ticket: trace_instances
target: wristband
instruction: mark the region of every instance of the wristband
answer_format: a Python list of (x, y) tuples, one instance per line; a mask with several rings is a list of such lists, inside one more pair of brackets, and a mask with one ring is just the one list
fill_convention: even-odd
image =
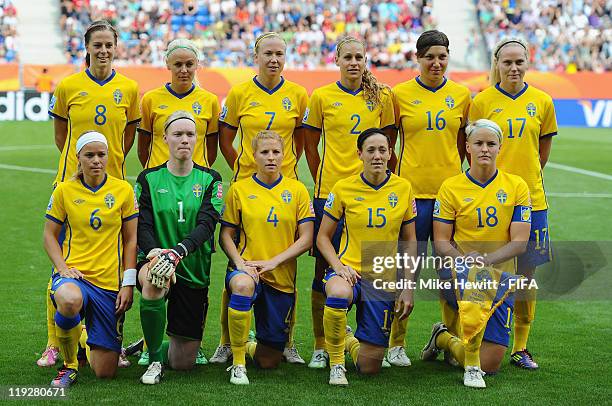
[(125, 269), (123, 276), (122, 287), (131, 286), (136, 286), (136, 282), (137, 272), (135, 268)]

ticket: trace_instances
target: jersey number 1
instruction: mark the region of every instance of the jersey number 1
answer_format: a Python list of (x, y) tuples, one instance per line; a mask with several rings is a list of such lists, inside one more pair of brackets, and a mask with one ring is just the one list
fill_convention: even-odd
[(178, 221), (179, 223), (183, 223), (186, 221), (184, 217), (184, 206), (182, 201), (179, 201), (178, 204), (179, 214)]

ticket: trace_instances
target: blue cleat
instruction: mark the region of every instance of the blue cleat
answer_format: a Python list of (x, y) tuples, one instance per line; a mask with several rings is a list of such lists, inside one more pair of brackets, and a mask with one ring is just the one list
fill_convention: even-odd
[(53, 387), (62, 388), (68, 388), (77, 381), (77, 370), (63, 366), (63, 367), (59, 369), (58, 375), (52, 380), (50, 385)]
[(511, 364), (524, 369), (534, 370), (539, 368), (538, 364), (534, 361), (532, 356), (527, 349), (523, 349), (525, 350), (518, 351), (512, 354), (510, 360)]

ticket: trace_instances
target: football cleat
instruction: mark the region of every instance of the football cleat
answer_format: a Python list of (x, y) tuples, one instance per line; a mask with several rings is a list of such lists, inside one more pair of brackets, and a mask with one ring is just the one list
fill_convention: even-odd
[(483, 378), (485, 374), (479, 367), (475, 366), (466, 366), (464, 374), (464, 386), (475, 388), (486, 388), (486, 384)]
[(532, 356), (528, 350), (524, 349), (525, 350), (518, 351), (512, 354), (510, 360), (511, 364), (524, 369), (534, 370), (539, 368), (538, 364), (534, 361)]
[(118, 360), (118, 368), (128, 368), (131, 364), (131, 363), (127, 358), (126, 354), (125, 353), (125, 348), (122, 348)]
[(226, 363), (233, 357), (231, 348), (231, 344), (223, 344), (218, 346), (213, 355), (208, 361), (213, 364), (217, 363), (221, 364)]
[(450, 351), (444, 351), (444, 362), (453, 367), (459, 367), (460, 365), (459, 363), (454, 357)]
[(138, 356), (143, 351), (144, 343), (144, 338), (140, 338), (140, 339), (134, 342), (129, 344), (125, 349), (125, 355), (128, 356)]
[(200, 348), (197, 353), (195, 361), (195, 365), (207, 365), (208, 363), (208, 361), (204, 354), (202, 349)]
[(62, 388), (68, 388), (77, 381), (77, 377), (78, 373), (77, 370), (63, 366), (63, 367), (59, 369), (58, 375), (52, 380), (50, 385), (53, 387)]
[(321, 349), (316, 349), (318, 350), (314, 350), (312, 357), (308, 365), (309, 368), (318, 369), (322, 369), (327, 367), (329, 359), (329, 356), (325, 350)]
[(424, 361), (430, 361), (435, 360), (440, 352), (440, 350), (436, 345), (436, 339), (439, 334), (445, 331), (448, 331), (445, 325), (441, 322), (438, 322), (433, 325), (430, 339), (426, 346), (423, 349), (421, 353), (421, 359)]
[(382, 360), (381, 365), (382, 368), (391, 368), (392, 365), (388, 362), (386, 355)]
[(298, 352), (297, 348), (294, 346), (290, 347), (286, 347), (283, 352), (283, 357), (286, 362), (293, 364), (305, 364), (305, 362)]
[(387, 354), (386, 359), (390, 365), (401, 367), (406, 367), (411, 365), (411, 361), (405, 352), (404, 347), (400, 346), (396, 346), (389, 349)]
[(140, 378), (141, 383), (149, 385), (154, 385), (160, 383), (160, 382), (164, 375), (164, 371), (162, 363), (157, 361), (151, 363), (145, 373)]
[(41, 367), (51, 367), (55, 365), (57, 361), (59, 354), (59, 349), (52, 346), (48, 346), (37, 361), (37, 365)]
[(346, 370), (343, 364), (339, 364), (331, 367), (330, 372), (329, 384), (336, 386), (348, 386), (348, 382), (346, 376)]
[(146, 351), (142, 351), (140, 357), (138, 361), (138, 365), (143, 366), (148, 366), (149, 364), (149, 352), (145, 350)]
[(233, 365), (226, 370), (230, 372), (230, 383), (237, 385), (248, 385), (249, 381), (246, 372), (246, 367), (243, 365)]

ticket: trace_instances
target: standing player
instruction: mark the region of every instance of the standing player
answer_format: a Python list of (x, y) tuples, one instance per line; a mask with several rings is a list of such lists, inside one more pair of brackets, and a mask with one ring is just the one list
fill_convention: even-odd
[[(367, 241), (386, 241), (394, 245), (393, 251), (387, 255), (395, 258), (398, 240), (413, 242), (408, 249), (408, 255), (416, 256), (416, 238), (414, 221), (416, 216), (414, 196), (409, 182), (391, 173), (386, 167), (391, 155), (390, 139), (379, 128), (364, 130), (357, 138), (358, 157), (362, 162), (362, 173), (338, 181), (329, 192), (317, 241), (318, 248), (330, 266), (324, 279), (326, 299), (323, 318), (324, 326), (325, 344), (329, 354), (331, 367), (329, 384), (346, 386), (345, 350), (350, 353), (359, 371), (365, 374), (374, 374), (379, 372), (388, 342), (390, 326), (396, 311), (400, 318), (406, 318), (413, 309), (412, 289), (403, 290), (397, 302), (397, 308), (394, 312), (394, 300), (375, 299), (365, 294), (366, 290), (372, 291), (371, 282), (362, 278), (364, 270), (362, 251)], [(357, 329), (354, 336), (346, 334), (347, 311), (354, 303), (357, 307)], [(344, 221), (339, 255), (331, 242), (341, 217)], [(404, 279), (412, 280), (414, 274), (404, 275)]]
[[(233, 170), (233, 181), (252, 177), (257, 169), (251, 144), (257, 133), (263, 130), (269, 130), (277, 132), (283, 140), (284, 157), (281, 169), (282, 176), (297, 179), (297, 163), (303, 149), (303, 131), (301, 121), (308, 101), (307, 92), (302, 86), (286, 80), (281, 76), (285, 62), (286, 43), (276, 32), (269, 32), (258, 36), (254, 46), (254, 60), (258, 68), (258, 74), (253, 79), (233, 87), (228, 94), (220, 115), (220, 149), (228, 164)], [(225, 290), (222, 295), (221, 314), (221, 337), (220, 344), (210, 361), (214, 363), (225, 363), (231, 355), (231, 351), (227, 325), (227, 313), (228, 295)], [(293, 327), (296, 321), (292, 319), (290, 339), (283, 357), (290, 363), (304, 363), (293, 343)], [(238, 152), (232, 145), (237, 134), (239, 138)]]
[[(340, 40), (336, 47), (335, 61), (340, 70), (340, 81), (316, 89), (313, 93), (303, 121), (306, 132), (305, 152), (311, 174), (315, 183), (314, 197), (315, 221), (315, 239), (323, 217), (323, 208), (328, 195), (336, 181), (359, 173), (362, 168), (355, 150), (350, 147), (363, 129), (380, 127), (390, 138), (395, 130), (392, 98), (388, 87), (379, 83), (366, 66), (366, 51), (364, 45), (358, 40), (349, 36)], [(322, 282), (327, 264), (315, 245), (312, 252), (316, 258), (311, 300), (314, 338), (315, 336), (314, 351), (308, 367), (315, 368), (326, 368), (328, 357), (324, 347), (325, 341), (323, 329), (323, 311), (325, 303), (324, 287)], [(341, 218), (332, 240), (335, 248), (338, 249), (343, 223)], [(318, 145), (322, 137), (322, 156), (318, 155)]]
[[(117, 32), (108, 22), (102, 20), (91, 23), (84, 36), (87, 53), (86, 58), (87, 68), (62, 80), (57, 87), (50, 102), (49, 113), (54, 119), (55, 142), (61, 153), (57, 175), (53, 186), (68, 179), (76, 171), (77, 163), (75, 148), (77, 135), (93, 129), (105, 135), (109, 146), (107, 171), (109, 175), (121, 179), (125, 176), (124, 160), (133, 144), (137, 124), (140, 119), (138, 107), (138, 88), (136, 82), (114, 71), (112, 65), (117, 45)], [(47, 301), (48, 348), (37, 362), (39, 366), (51, 366), (55, 364), (56, 350), (52, 304)]]
[[(506, 272), (515, 273), (514, 258), (524, 252), (528, 241), (531, 221), (531, 212), (529, 190), (525, 181), (518, 176), (497, 169), (496, 160), (502, 144), (502, 130), (495, 122), (481, 118), (467, 127), (467, 152), (470, 156), (470, 168), (466, 173), (451, 177), (442, 183), (434, 209), (435, 249), (440, 255), (456, 258), (465, 256), (480, 257), (486, 266), (493, 265)], [(465, 345), (457, 335), (449, 333), (444, 323), (435, 323), (431, 339), (422, 352), (422, 360), (434, 360), (440, 350), (450, 351), (455, 359), (465, 368), (464, 385), (479, 388), (486, 388), (483, 370), (489, 373), (497, 372), (508, 346), (513, 303), (511, 299), (507, 299), (495, 311), (484, 328)]]
[[(77, 347), (82, 330), (80, 317), (84, 314), (88, 334), (87, 345), (91, 348), (90, 363), (98, 378), (111, 378), (115, 376), (121, 349), (124, 314), (132, 305), (133, 287), (136, 283), (136, 238), (138, 207), (132, 188), (127, 182), (108, 175), (105, 170), (108, 157), (107, 139), (101, 133), (92, 131), (83, 134), (76, 142), (75, 151), (78, 161), (78, 172), (74, 178), (59, 184), (54, 191), (47, 208), (44, 241), (45, 249), (53, 264), (51, 299), (57, 310), (54, 315), (57, 339), (64, 363), (57, 376), (50, 384), (56, 387), (68, 387), (77, 380)], [(66, 227), (66, 237), (61, 246), (58, 240), (62, 227)]]
[[(220, 244), (230, 260), (225, 282), (226, 288), (230, 294), (229, 307), (229, 332), (233, 356), (233, 365), (228, 369), (231, 373), (230, 382), (234, 384), (248, 384), (245, 365), (245, 352), (249, 353), (261, 368), (276, 368), (281, 361), (289, 333), (290, 322), (295, 311), (297, 257), (312, 247), (313, 225), (314, 217), (308, 192), (301, 182), (281, 175), (284, 149), (284, 141), (275, 131), (261, 131), (253, 138), (251, 146), (258, 171), (250, 177), (237, 181), (229, 189), (223, 216), (220, 237)], [(246, 343), (251, 319), (250, 307), (254, 307), (257, 341)]]
[(140, 161), (145, 169), (161, 165), (168, 159), (168, 146), (164, 141), (164, 124), (169, 116), (177, 110), (190, 111), (197, 123), (197, 133), (198, 137), (193, 154), (193, 160), (198, 166), (209, 167), (214, 163), (217, 153), (219, 103), (215, 95), (198, 86), (196, 74), (200, 57), (199, 50), (193, 42), (187, 39), (177, 39), (169, 43), (165, 55), (166, 65), (172, 75), (171, 82), (148, 92), (143, 97), (141, 103), (142, 120), (139, 127), (138, 148), (138, 154)]
[[(435, 199), (439, 188), (444, 180), (461, 172), (461, 166), (465, 153), (465, 131), (471, 99), (469, 89), (445, 77), (449, 58), (449, 40), (445, 34), (436, 30), (422, 32), (416, 43), (420, 75), (393, 88), (395, 109), (396, 125), (399, 130), (400, 144), (399, 162), (396, 171), (397, 175), (410, 181), (414, 189), (417, 203), (417, 212), (416, 227), (419, 255), (427, 255), (428, 240), (433, 240), (432, 216)], [(390, 346), (387, 359), (390, 364), (398, 366), (407, 366), (412, 365), (404, 350), (408, 320), (395, 319), (391, 329)], [(452, 329), (453, 325), (454, 311), (442, 302), (443, 321)]]
[[(183, 370), (192, 368), (201, 344), (208, 305), (208, 291), (212, 253), (211, 238), (214, 234), (222, 204), (222, 181), (218, 173), (195, 163), (192, 158), (198, 142), (196, 118), (186, 111), (179, 110), (169, 115), (164, 124), (165, 140), (169, 150), (169, 159), (166, 163), (143, 171), (138, 177), (136, 189), (141, 209), (141, 218), (138, 229), (138, 247), (147, 255), (147, 259), (139, 263), (139, 280), (142, 291), (140, 310), (141, 323), (149, 354), (149, 367), (140, 380), (146, 384), (157, 384), (163, 376), (162, 355), (162, 346), (166, 316), (165, 295), (167, 299), (168, 324), (167, 333), (170, 337), (168, 360), (171, 368)], [(169, 263), (169, 269), (161, 276), (165, 279), (160, 283), (157, 273), (164, 263)], [(168, 287), (166, 283), (175, 274), (177, 282)]]
[[(508, 38), (499, 42), (493, 50), (490, 78), (492, 86), (479, 93), (475, 98), (470, 114), (470, 120), (486, 118), (496, 122), (507, 136), (498, 160), (498, 168), (522, 177), (529, 187), (533, 208), (530, 241), (526, 253), (518, 258), (518, 271), (522, 275), (532, 279), (536, 267), (550, 261), (551, 257), (549, 230), (547, 215), (548, 206), (544, 190), (542, 172), (549, 156), (552, 144), (552, 137), (557, 134), (557, 125), (553, 103), (550, 96), (524, 82), (524, 76), (528, 68), (529, 56), (526, 43), (522, 39)], [(533, 359), (526, 346), (531, 325), (534, 319), (536, 302), (534, 293), (530, 300), (517, 301), (514, 325), (514, 341), (511, 358), (511, 363), (525, 369), (537, 369), (538, 365)]]

